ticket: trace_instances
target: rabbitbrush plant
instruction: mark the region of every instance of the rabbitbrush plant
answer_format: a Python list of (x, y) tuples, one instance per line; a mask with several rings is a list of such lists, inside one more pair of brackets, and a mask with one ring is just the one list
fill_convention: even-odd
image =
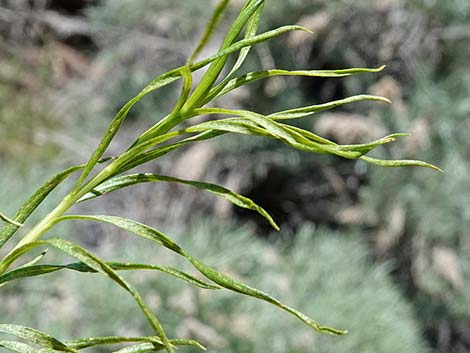
[[(336, 70), (308, 70), (290, 71), (277, 69), (237, 74), (253, 45), (269, 40), (287, 32), (308, 29), (295, 25), (285, 26), (257, 35), (257, 31), (265, 0), (248, 0), (228, 31), (218, 53), (197, 62), (198, 55), (208, 42), (230, 1), (222, 0), (217, 7), (197, 47), (184, 65), (159, 76), (152, 81), (117, 113), (94, 152), (85, 164), (71, 167), (52, 177), (23, 204), (13, 218), (0, 214), (1, 221), (6, 223), (0, 232), (0, 247), (4, 246), (17, 232), (17, 242), (0, 261), (0, 286), (17, 279), (42, 275), (61, 270), (103, 274), (120, 286), (131, 295), (154, 331), (155, 336), (135, 337), (94, 337), (71, 340), (60, 340), (33, 328), (5, 323), (0, 324), (0, 332), (18, 337), (21, 341), (0, 340), (0, 346), (21, 353), (40, 351), (45, 352), (76, 352), (92, 346), (128, 343), (127, 347), (113, 352), (149, 352), (164, 350), (170, 353), (179, 345), (188, 345), (203, 348), (201, 344), (188, 338), (169, 338), (157, 317), (147, 306), (138, 291), (118, 273), (125, 270), (153, 270), (160, 271), (192, 284), (209, 290), (226, 289), (268, 302), (293, 315), (318, 332), (342, 335), (347, 331), (323, 326), (305, 315), (263, 292), (229, 277), (206, 265), (177, 244), (169, 237), (152, 227), (132, 220), (110, 215), (76, 215), (67, 213), (77, 203), (86, 202), (107, 193), (136, 184), (155, 182), (181, 183), (205, 190), (225, 198), (236, 205), (258, 212), (278, 231), (278, 226), (268, 213), (253, 201), (221, 186), (199, 181), (185, 180), (168, 176), (145, 173), (127, 173), (134, 168), (155, 160), (186, 145), (232, 133), (253, 135), (276, 139), (294, 148), (307, 152), (329, 154), (351, 159), (359, 158), (367, 162), (382, 166), (420, 166), (439, 169), (425, 162), (410, 160), (382, 160), (365, 155), (375, 148), (405, 134), (393, 134), (366, 144), (340, 145), (310, 132), (288, 124), (290, 120), (309, 116), (315, 113), (349, 103), (367, 100), (389, 102), (386, 98), (367, 95), (359, 95), (331, 102), (275, 112), (267, 115), (245, 110), (233, 110), (209, 106), (218, 98), (243, 85), (268, 77), (279, 75), (322, 77), (342, 77), (357, 73), (374, 72), (383, 70), (359, 68)], [(106, 262), (76, 243), (59, 237), (47, 237), (58, 223), (82, 220), (106, 223), (130, 232), (187, 259), (192, 266), (204, 276), (204, 280), (177, 269), (155, 264)], [(129, 148), (117, 156), (105, 158), (104, 154), (119, 130), (132, 107), (145, 96), (178, 80), (182, 81), (181, 93), (173, 109), (137, 138)], [(64, 198), (37, 223), (29, 227), (22, 227), (34, 211), (59, 184), (76, 173), (79, 176)], [(75, 258), (77, 262), (66, 264), (42, 264), (44, 254), (33, 254), (41, 247), (54, 249)], [(198, 83), (193, 82), (192, 73), (209, 66)], [(196, 116), (207, 116), (205, 122), (191, 123)], [(233, 63), (228, 59), (235, 53), (239, 54)]]

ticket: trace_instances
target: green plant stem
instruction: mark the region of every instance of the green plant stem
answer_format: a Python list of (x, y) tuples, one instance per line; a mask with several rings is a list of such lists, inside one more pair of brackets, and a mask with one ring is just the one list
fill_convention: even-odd
[(55, 208), (33, 227), (17, 244), (5, 257), (0, 263), (0, 274), (4, 273), (9, 267), (4, 263), (4, 259), (8, 257), (17, 249), (27, 244), (38, 240), (57, 223), (57, 219), (70, 209), (81, 197), (92, 190), (103, 181), (105, 180), (115, 172), (115, 162), (113, 162), (94, 177), (81, 188), (73, 191), (65, 197), (62, 200)]

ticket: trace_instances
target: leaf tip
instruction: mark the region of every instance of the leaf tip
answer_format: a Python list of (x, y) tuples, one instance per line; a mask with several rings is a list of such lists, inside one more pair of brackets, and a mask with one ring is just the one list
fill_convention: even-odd
[(314, 34), (315, 33), (311, 30), (303, 26), (299, 25), (295, 25), (294, 28), (294, 30), (298, 30), (306, 32), (310, 34)]
[(383, 65), (377, 68), (376, 69), (376, 70), (374, 71), (379, 72), (383, 71), (386, 67), (386, 65)]
[(385, 103), (392, 104), (392, 100), (388, 98), (384, 97), (376, 97), (379, 99), (376, 99)]

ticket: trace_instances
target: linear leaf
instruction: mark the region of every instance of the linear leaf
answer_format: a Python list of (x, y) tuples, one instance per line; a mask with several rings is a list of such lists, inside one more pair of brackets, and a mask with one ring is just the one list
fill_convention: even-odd
[(211, 90), (212, 98), (221, 96), (239, 87), (268, 77), (279, 76), (293, 76), (316, 77), (328, 77), (332, 78), (349, 76), (358, 73), (373, 73), (382, 71), (386, 66), (382, 66), (378, 68), (357, 68), (333, 70), (295, 70), (291, 71), (289, 70), (275, 69), (251, 72), (239, 77), (233, 79), (228, 82), (223, 89), (220, 90), (215, 94)]
[[(117, 351), (111, 353), (141, 353), (154, 352), (158, 351), (163, 348), (157, 344), (153, 343), (141, 343), (136, 345), (123, 348)], [(200, 349), (205, 351), (207, 349), (198, 342), (194, 340), (182, 339), (171, 340), (171, 343), (176, 346), (192, 346)]]
[(37, 349), (23, 343), (14, 341), (6, 341), (2, 340), (4, 341), (0, 341), (0, 347), (3, 347), (15, 352), (22, 353), (37, 353), (38, 351)]
[(378, 159), (366, 156), (362, 156), (361, 159), (369, 163), (380, 166), (385, 167), (398, 167), (413, 166), (430, 168), (440, 172), (444, 172), (442, 169), (432, 164), (423, 161), (415, 160), (388, 160)]
[(85, 167), (75, 185), (77, 189), (85, 180), (92, 170), (96, 165), (104, 153), (114, 137), (117, 133), (128, 114), (131, 109), (146, 93), (140, 93), (125, 104), (119, 111), (113, 119), (109, 125), (99, 144), (95, 150), (86, 164)]
[[(47, 264), (41, 265), (36, 265), (22, 266), (0, 276), (0, 286), (17, 279), (25, 278), (43, 275), (61, 270), (66, 269), (82, 272), (92, 272), (96, 273), (97, 271), (83, 263), (73, 263), (65, 265), (51, 265)], [(175, 268), (164, 266), (145, 264), (110, 262), (109, 262), (105, 263), (115, 271), (136, 270), (153, 270), (160, 271), (189, 283), (205, 289), (221, 289), (219, 287), (199, 279), (185, 272)]]
[[(51, 178), (34, 193), (20, 208), (17, 212), (14, 218), (18, 223), (24, 223), (27, 219), (42, 202), (52, 191), (70, 175), (84, 167), (83, 165), (71, 167), (57, 174)], [(15, 233), (19, 227), (18, 225), (12, 224), (7, 224), (0, 230), (0, 249)]]
[[(189, 110), (200, 105), (218, 77), (228, 59), (228, 55), (225, 55), (213, 61), (201, 80), (199, 84), (195, 89), (193, 93), (184, 106), (183, 110)], [(220, 48), (219, 52), (231, 46), (238, 36), (246, 24), (257, 10), (264, 2), (264, 0), (257, 0), (247, 3), (247, 6), (243, 8), (238, 16), (233, 23), (226, 36)]]
[(5, 324), (0, 324), (0, 332), (12, 335), (14, 336), (39, 345), (43, 347), (51, 348), (56, 350), (68, 352), (76, 352), (75, 350), (68, 346), (64, 343), (53, 337), (45, 333), (35, 329), (24, 326), (19, 325)]
[[(213, 100), (218, 94), (230, 81), (236, 72), (242, 65), (246, 58), (252, 46), (248, 46), (242, 49), (241, 49), (237, 59), (234, 65), (230, 71), (224, 79), (216, 86), (211, 89), (207, 94), (203, 104), (204, 105)], [(255, 36), (258, 28), (264, 6), (264, 2), (254, 13), (247, 23), (244, 37), (245, 39), (250, 38)]]
[(39, 241), (35, 243), (49, 244), (70, 256), (76, 258), (96, 271), (103, 274), (118, 284), (130, 294), (134, 299), (159, 337), (161, 338), (167, 352), (170, 353), (174, 352), (173, 348), (167, 337), (163, 328), (156, 317), (146, 305), (141, 296), (127, 281), (108, 265), (105, 262), (77, 244), (60, 238), (54, 238), (46, 241)]
[(237, 206), (255, 211), (264, 217), (271, 225), (274, 229), (279, 230), (279, 228), (267, 211), (265, 210), (250, 199), (224, 187), (214, 184), (205, 182), (181, 179), (173, 177), (148, 173), (140, 173), (115, 177), (105, 182), (97, 187), (89, 193), (83, 196), (79, 201), (85, 201), (125, 187), (137, 184), (151, 182), (170, 182), (188, 185), (211, 192), (216, 195), (223, 197)]
[(99, 221), (111, 224), (164, 246), (187, 259), (202, 274), (207, 278), (219, 285), (227, 289), (268, 302), (295, 316), (313, 329), (319, 332), (324, 332), (339, 335), (345, 334), (347, 331), (340, 330), (320, 325), (309, 317), (285, 305), (278, 300), (259, 290), (244, 284), (218, 272), (214, 269), (187, 254), (185, 250), (163, 233), (153, 228), (141, 223), (131, 220), (113, 216), (94, 216), (74, 215), (72, 216), (64, 216), (58, 219), (58, 221), (71, 220), (90, 220)]
[(252, 122), (245, 119), (233, 118), (223, 119), (211, 120), (195, 125), (189, 127), (185, 130), (189, 132), (201, 132), (205, 131), (216, 130), (226, 132), (251, 135), (270, 136), (270, 134), (256, 124)]
[(268, 302), (284, 310), (293, 315), (318, 332), (323, 332), (338, 335), (342, 335), (348, 332), (344, 330), (339, 330), (324, 326), (320, 326), (319, 324), (302, 313), (282, 303), (273, 297), (257, 289), (244, 284), (229, 277), (223, 274), (195, 259), (187, 255), (188, 260), (205, 276), (219, 285), (227, 289), (249, 296)]
[(379, 101), (388, 103), (392, 102), (388, 99), (383, 97), (370, 95), (357, 95), (342, 99), (322, 104), (286, 110), (268, 115), (267, 117), (276, 120), (282, 120), (295, 119), (307, 116), (322, 111), (330, 109), (346, 104), (362, 101)]
[[(257, 113), (243, 110), (232, 110), (220, 108), (202, 108), (197, 110), (197, 112), (203, 114), (223, 114), (239, 116), (248, 120), (248, 122), (255, 123), (265, 131), (256, 130), (255, 132), (252, 126), (249, 127), (249, 132), (253, 131), (256, 135), (269, 135), (297, 149), (313, 153), (328, 153), (351, 159), (357, 158), (362, 154), (354, 151), (346, 151), (339, 149), (336, 144), (320, 144), (310, 140), (306, 139), (300, 134), (288, 125), (282, 124), (270, 118)], [(228, 131), (223, 127), (221, 128), (225, 131)], [(188, 128), (189, 132), (192, 128)]]
[(145, 342), (159, 345), (163, 348), (162, 340), (156, 336), (137, 337), (115, 336), (106, 336), (102, 337), (94, 337), (77, 339), (66, 341), (67, 345), (75, 349), (79, 350), (91, 347), (105, 345), (109, 345), (125, 343)]
[(48, 249), (46, 249), (43, 251), (37, 256), (30, 261), (24, 264), (17, 268), (21, 268), (35, 265), (37, 263), (42, 260), (42, 259), (47, 253)]
[(69, 255), (78, 259), (91, 268), (96, 271), (104, 274), (116, 282), (133, 296), (135, 300), (157, 333), (162, 339), (168, 352), (172, 353), (173, 350), (165, 334), (161, 334), (163, 329), (156, 318), (146, 306), (139, 293), (128, 284), (122, 277), (103, 261), (90, 253), (86, 250), (78, 245), (63, 239), (57, 238), (37, 241), (25, 244), (11, 252), (4, 260), (7, 259), (5, 263), (7, 266), (2, 267), (3, 270), (19, 257), (25, 253), (38, 246), (45, 245), (50, 245), (64, 252)]
[[(181, 93), (179, 98), (172, 111), (169, 115), (162, 119), (161, 123), (167, 121), (171, 121), (178, 118), (179, 112), (187, 100), (189, 96), (192, 86), (192, 76), (189, 64), (187, 64), (180, 69), (180, 74), (183, 78), (183, 83)], [(132, 144), (130, 149), (135, 146), (140, 144), (150, 139), (149, 136), (152, 136), (153, 127), (147, 131), (140, 135), (138, 139)]]
[(19, 258), (26, 253), (35, 248), (41, 244), (37, 242), (30, 242), (32, 243), (27, 243), (15, 248), (14, 250), (9, 253), (1, 260), (0, 265), (0, 275), (4, 274), (5, 272), (10, 266), (12, 264)]
[(208, 43), (216, 28), (224, 11), (225, 11), (230, 1), (231, 0), (221, 0), (214, 11), (211, 18), (206, 26), (205, 31), (197, 45), (195, 49), (188, 59), (187, 63), (192, 63), (194, 60), (200, 53), (207, 44)]
[[(255, 44), (266, 41), (287, 32), (298, 30), (301, 30), (311, 32), (304, 27), (296, 25), (278, 27), (277, 29), (265, 32), (261, 34), (241, 40), (235, 43), (204, 60), (190, 66), (190, 70), (193, 71), (198, 69), (220, 58), (223, 58), (234, 52)], [(208, 86), (214, 82), (216, 69), (215, 68), (212, 74), (202, 86), (200, 83), (186, 103), (182, 110), (186, 112), (203, 103), (206, 91), (203, 91), (200, 87)], [(149, 139), (160, 134), (165, 133), (178, 124), (180, 120), (173, 121), (169, 119), (161, 120), (154, 126), (146, 132), (146, 139)], [(181, 67), (163, 75), (173, 77), (172, 82), (179, 78), (178, 70), (182, 69)], [(147, 93), (154, 89), (151, 84), (142, 90)]]
[[(66, 341), (67, 345), (74, 348), (79, 350), (91, 347), (103, 345), (111, 345), (115, 344), (128, 343), (143, 342), (148, 344), (151, 346), (160, 350), (164, 348), (163, 344), (160, 338), (156, 336), (130, 337), (120, 336), (108, 336), (104, 337), (95, 337), (78, 339)], [(186, 339), (173, 339), (169, 341), (175, 346), (180, 346), (187, 345), (196, 347), (205, 350), (205, 348), (198, 342), (194, 340)]]
[(69, 220), (88, 220), (108, 223), (123, 229), (147, 239), (155, 242), (179, 254), (184, 256), (185, 254), (182, 248), (178, 245), (169, 237), (153, 228), (141, 223), (128, 219), (116, 216), (98, 215), (67, 215), (58, 218), (56, 222), (59, 222)]
[(206, 131), (202, 133), (195, 136), (190, 137), (175, 143), (162, 147), (157, 148), (140, 154), (131, 159), (116, 171), (116, 175), (117, 174), (124, 172), (148, 162), (158, 158), (189, 143), (210, 139), (222, 134), (221, 132), (213, 131)]
[(0, 220), (1, 220), (9, 224), (13, 225), (17, 227), (22, 227), (23, 225), (23, 224), (9, 218), (7, 216), (0, 212)]

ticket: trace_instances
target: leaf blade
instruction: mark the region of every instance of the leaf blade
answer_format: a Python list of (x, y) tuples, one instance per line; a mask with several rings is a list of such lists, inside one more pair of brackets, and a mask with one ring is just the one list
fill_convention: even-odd
[(216, 195), (223, 197), (237, 206), (257, 212), (267, 220), (275, 230), (279, 230), (279, 227), (267, 211), (250, 199), (222, 186), (210, 183), (198, 181), (188, 180), (167, 176), (148, 173), (140, 173), (123, 176), (120, 176), (110, 179), (94, 189), (91, 193), (84, 195), (80, 201), (85, 201), (122, 188), (141, 183), (156, 182), (169, 182), (183, 184), (211, 192)]
[(79, 215), (75, 216), (64, 216), (59, 220), (93, 220), (111, 224), (141, 237), (155, 242), (184, 257), (204, 276), (224, 288), (249, 296), (268, 302), (287, 312), (296, 317), (313, 329), (319, 332), (323, 332), (338, 335), (342, 335), (348, 332), (344, 330), (339, 330), (329, 327), (320, 325), (315, 321), (298, 311), (288, 306), (271, 296), (255, 288), (246, 285), (227, 276), (222, 274), (189, 255), (188, 253), (170, 238), (163, 233), (147, 225), (132, 220), (114, 216), (88, 216)]
[(20, 325), (6, 324), (0, 324), (0, 332), (8, 334), (25, 340), (39, 345), (43, 347), (50, 348), (61, 351), (70, 352), (76, 352), (75, 350), (68, 346), (64, 343), (53, 337), (41, 331), (28, 327)]
[[(36, 265), (22, 266), (6, 273), (0, 276), (0, 286), (5, 284), (14, 280), (44, 275), (66, 269), (81, 272), (85, 272), (96, 273), (97, 271), (82, 263), (72, 263), (65, 265), (49, 265), (51, 264)], [(146, 264), (134, 263), (106, 262), (106, 264), (116, 271), (145, 270), (150, 270), (159, 271), (204, 289), (211, 289), (213, 290), (220, 289), (220, 287), (213, 285), (176, 268), (165, 266)]]

